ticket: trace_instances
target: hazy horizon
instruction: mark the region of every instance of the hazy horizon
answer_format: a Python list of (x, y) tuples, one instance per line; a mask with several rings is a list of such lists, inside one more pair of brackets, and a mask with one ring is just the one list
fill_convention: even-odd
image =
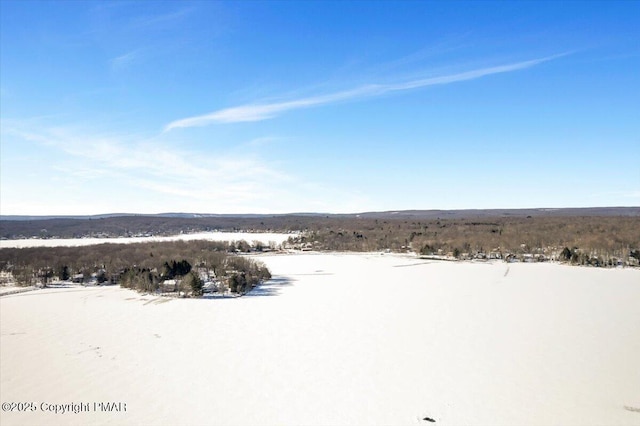
[(640, 206), (603, 206), (601, 207), (570, 207), (566, 208), (542, 207), (519, 208), (463, 209), (418, 209), (350, 212), (339, 213), (327, 212), (296, 212), (274, 213), (222, 213), (200, 212), (170, 212), (144, 213), (118, 212), (107, 212), (84, 215), (65, 214), (53, 215), (26, 214), (22, 215), (12, 215), (0, 214), (0, 220), (25, 220), (54, 219), (59, 218), (68, 219), (98, 218), (139, 216), (185, 218), (205, 217), (259, 217), (282, 216), (358, 216), (362, 215), (366, 217), (392, 215), (409, 216), (414, 215), (427, 217), (429, 213), (459, 214), (469, 212), (474, 212), (490, 217), (492, 213), (508, 212), (512, 214), (519, 212), (526, 214), (537, 212), (557, 214), (559, 212), (566, 214), (570, 212), (579, 211), (583, 214), (587, 212), (598, 215), (603, 214), (615, 216), (622, 211), (628, 214), (631, 209), (631, 216), (640, 216)]

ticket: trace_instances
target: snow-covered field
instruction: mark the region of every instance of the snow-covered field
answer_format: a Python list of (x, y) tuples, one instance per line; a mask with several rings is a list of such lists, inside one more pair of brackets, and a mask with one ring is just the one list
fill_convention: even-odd
[(266, 244), (273, 241), (278, 244), (297, 234), (271, 233), (226, 232), (200, 232), (202, 233), (183, 234), (172, 236), (133, 237), (121, 238), (87, 238), (65, 239), (29, 239), (7, 240), (0, 240), (0, 248), (52, 247), (68, 246), (86, 246), (107, 243), (123, 244), (148, 242), (208, 240), (209, 241), (239, 241), (244, 240), (250, 243), (257, 241)]
[[(35, 402), (36, 412), (1, 412), (1, 425), (87, 424), (144, 425), (234, 425), (372, 425), (429, 424), (425, 416), (445, 425), (640, 425), (640, 385), (640, 270), (603, 270), (547, 264), (428, 262), (406, 256), (370, 254), (307, 254), (259, 256), (273, 271), (275, 279), (246, 297), (211, 300), (162, 299), (114, 287), (39, 290), (1, 297), (0, 393), (2, 402)], [(57, 414), (40, 410), (53, 404), (88, 403), (89, 412)], [(126, 402), (126, 411), (101, 412), (93, 402)]]

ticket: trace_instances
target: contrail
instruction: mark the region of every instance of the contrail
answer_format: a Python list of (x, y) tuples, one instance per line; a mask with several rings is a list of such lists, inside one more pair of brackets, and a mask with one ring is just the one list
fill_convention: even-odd
[(165, 132), (178, 128), (185, 128), (203, 126), (216, 123), (230, 123), (260, 121), (273, 118), (284, 112), (294, 110), (329, 104), (349, 100), (381, 95), (386, 93), (404, 91), (422, 88), (430, 86), (450, 84), (456, 82), (472, 80), (491, 75), (516, 71), (529, 68), (548, 61), (567, 55), (569, 53), (564, 53), (547, 57), (498, 66), (484, 68), (453, 74), (414, 80), (393, 84), (372, 84), (345, 91), (287, 101), (261, 104), (250, 104), (218, 110), (207, 114), (182, 119), (173, 121), (164, 127)]

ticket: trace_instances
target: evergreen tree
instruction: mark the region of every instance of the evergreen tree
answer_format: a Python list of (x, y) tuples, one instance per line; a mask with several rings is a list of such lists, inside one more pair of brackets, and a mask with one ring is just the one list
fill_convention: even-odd
[(66, 281), (70, 279), (70, 275), (68, 266), (66, 265), (62, 265), (64, 266), (60, 267), (59, 274), (59, 279), (63, 281)]
[(182, 283), (185, 289), (190, 289), (193, 295), (197, 296), (201, 296), (203, 293), (203, 283), (198, 274), (192, 271), (190, 271), (183, 279)]

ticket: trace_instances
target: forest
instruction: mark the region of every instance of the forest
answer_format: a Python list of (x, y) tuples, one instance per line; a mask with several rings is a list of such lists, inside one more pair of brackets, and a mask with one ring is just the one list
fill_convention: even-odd
[[(318, 222), (311, 224), (299, 237), (289, 237), (288, 246), (302, 249), (348, 251), (375, 251), (386, 250), (400, 252), (414, 252), (420, 255), (443, 255), (458, 258), (472, 258), (476, 255), (488, 255), (493, 252), (504, 258), (509, 254), (523, 260), (526, 255), (534, 256), (538, 259), (567, 261), (575, 264), (599, 266), (617, 266), (621, 264), (637, 267), (640, 249), (640, 217), (590, 216), (564, 217), (544, 216), (540, 217), (483, 217), (464, 219), (433, 219), (429, 220), (377, 219), (342, 220), (333, 224)], [(567, 258), (565, 248), (571, 253)]]
[[(640, 220), (640, 207), (616, 207), (612, 208), (518, 209), (469, 210), (414, 210), (349, 214), (318, 214), (248, 215), (207, 215), (185, 214), (143, 215), (112, 215), (77, 217), (26, 217), (0, 216), (0, 239), (41, 238), (124, 237), (139, 235), (164, 236), (198, 232), (217, 231), (294, 232), (307, 230), (330, 229), (337, 231), (342, 228), (356, 230), (360, 227), (364, 230), (376, 227), (382, 222), (392, 223), (397, 238), (404, 239), (404, 233), (421, 232), (423, 224), (434, 223), (440, 220), (444, 223), (514, 221), (519, 223), (530, 232), (540, 232), (535, 228), (540, 222), (525, 220), (530, 218), (543, 220), (548, 219), (553, 223), (576, 224), (580, 228), (584, 223), (583, 219), (590, 218), (608, 222), (629, 219), (637, 224)], [(581, 232), (589, 232), (590, 223), (586, 223), (587, 228), (581, 228)]]
[[(75, 219), (56, 218), (36, 220), (0, 220), (2, 238), (108, 236), (112, 237), (143, 234), (164, 235), (206, 231), (299, 232), (279, 248), (326, 251), (378, 251), (411, 252), (424, 256), (443, 256), (460, 259), (495, 256), (501, 259), (562, 261), (573, 264), (603, 267), (614, 266), (640, 266), (640, 208), (597, 208), (593, 209), (550, 209), (471, 211), (414, 211), (332, 215), (272, 215), (190, 217), (180, 216), (127, 216)], [(25, 285), (70, 277), (78, 281), (115, 283), (145, 291), (159, 291), (165, 281), (176, 278), (182, 287), (177, 289), (199, 295), (208, 276), (213, 276), (221, 286), (227, 285), (231, 292), (244, 293), (271, 274), (264, 266), (236, 253), (254, 250), (247, 242), (229, 242), (183, 241), (127, 244), (106, 244), (84, 247), (0, 249), (0, 271), (11, 273), (18, 283)]]
[(145, 292), (165, 291), (163, 284), (170, 281), (175, 282), (176, 288), (171, 290), (187, 295), (200, 296), (208, 279), (216, 283), (216, 291), (244, 294), (262, 281), (271, 278), (270, 271), (262, 263), (238, 254), (239, 248), (249, 251), (249, 243), (212, 242), (208, 241), (168, 242), (125, 244), (103, 244), (81, 247), (58, 247), (4, 248), (0, 250), (0, 271), (11, 273), (18, 285), (48, 284), (54, 281), (73, 281), (88, 284), (115, 284)]

